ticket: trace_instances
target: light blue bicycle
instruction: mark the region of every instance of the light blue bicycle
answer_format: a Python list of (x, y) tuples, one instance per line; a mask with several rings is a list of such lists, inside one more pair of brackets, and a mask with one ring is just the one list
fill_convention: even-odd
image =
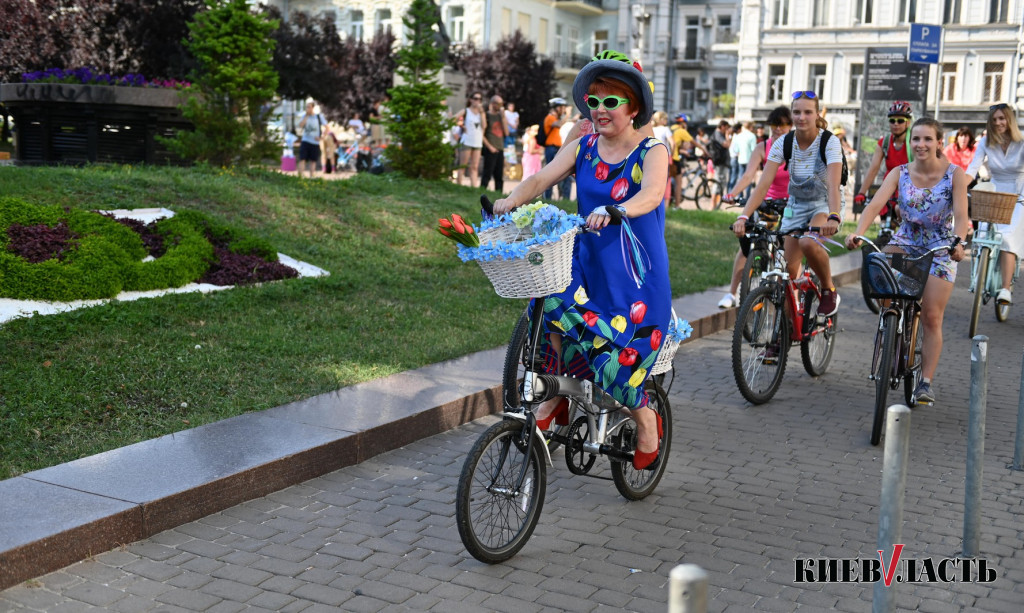
[[(1001, 248), (1003, 237), (992, 222), (981, 221), (971, 241), (971, 279), (969, 289), (974, 295), (968, 335), (972, 338), (976, 335), (981, 307), (993, 299), (1002, 287), (1002, 274), (1000, 262)], [(995, 315), (998, 322), (1005, 322), (1009, 315), (1011, 303), (995, 300)], [(1014, 285), (1019, 272), (1019, 265), (1015, 260), (1013, 279)]]

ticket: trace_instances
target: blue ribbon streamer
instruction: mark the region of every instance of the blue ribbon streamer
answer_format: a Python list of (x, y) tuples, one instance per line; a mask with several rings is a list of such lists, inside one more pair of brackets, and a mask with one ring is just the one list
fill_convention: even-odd
[(622, 231), (620, 235), (620, 247), (624, 265), (637, 287), (641, 288), (645, 280), (646, 272), (651, 269), (650, 259), (642, 243), (634, 234), (627, 218), (623, 214), (622, 221)]

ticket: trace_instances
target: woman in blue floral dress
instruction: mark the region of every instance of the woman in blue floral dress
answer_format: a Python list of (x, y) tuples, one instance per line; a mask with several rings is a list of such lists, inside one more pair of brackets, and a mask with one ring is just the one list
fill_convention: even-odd
[(969, 223), (967, 208), (967, 179), (963, 169), (948, 160), (942, 152), (944, 130), (939, 122), (927, 117), (918, 120), (912, 127), (910, 145), (913, 149), (914, 161), (899, 167), (888, 175), (862, 214), (856, 231), (846, 239), (847, 247), (854, 248), (859, 242), (854, 236), (863, 234), (897, 187), (902, 222), (889, 244), (893, 246), (911, 246), (925, 250), (953, 244), (952, 251), (936, 253), (922, 299), (922, 323), (924, 331), (922, 354), (922, 380), (914, 394), (919, 402), (935, 402), (935, 396), (931, 388), (931, 380), (935, 373), (942, 348), (942, 326), (944, 311), (953, 290), (957, 263), (964, 258), (964, 241)]
[[(648, 122), (653, 111), (653, 97), (649, 86), (638, 66), (610, 58), (590, 62), (578, 75), (573, 87), (573, 99), (583, 115), (592, 121), (596, 131), (563, 148), (551, 163), (521, 183), (508, 197), (495, 202), (495, 213), (504, 213), (531, 201), (570, 172), (576, 172), (579, 213), (594, 231), (578, 235), (573, 258), (573, 278), (567, 289), (544, 300), (546, 370), (588, 378), (630, 410), (637, 423), (638, 441), (633, 464), (638, 470), (649, 467), (656, 460), (661, 428), (653, 411), (646, 409), (649, 398), (643, 387), (666, 335), (671, 315), (671, 290), (668, 277), (668, 257), (664, 236), (665, 208), (663, 198), (669, 154), (662, 143), (637, 131)], [(543, 429), (567, 417), (567, 404), (560, 397), (542, 404), (537, 411), (538, 425)], [(609, 226), (609, 208), (615, 207), (625, 214), (622, 227)]]

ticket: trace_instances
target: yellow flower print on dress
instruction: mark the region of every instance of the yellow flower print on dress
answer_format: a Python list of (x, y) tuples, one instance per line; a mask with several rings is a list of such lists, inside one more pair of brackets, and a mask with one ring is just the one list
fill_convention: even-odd
[(581, 305), (589, 302), (589, 297), (586, 292), (585, 288), (581, 284), (578, 288), (574, 294), (574, 299), (576, 303)]
[(627, 324), (627, 320), (622, 315), (617, 315), (611, 320), (610, 325), (620, 333), (625, 331)]
[(557, 320), (553, 320), (549, 322), (553, 327), (555, 327), (564, 332), (565, 330), (560, 321)]
[(647, 374), (647, 370), (644, 368), (640, 368), (632, 374), (628, 382), (629, 386), (636, 388), (640, 386), (643, 382)]
[(631, 177), (634, 183), (640, 184), (642, 180), (643, 174), (642, 168), (639, 163), (634, 163), (631, 173)]
[(595, 336), (593, 343), (593, 348), (599, 348), (607, 344), (608, 340), (600, 336)]

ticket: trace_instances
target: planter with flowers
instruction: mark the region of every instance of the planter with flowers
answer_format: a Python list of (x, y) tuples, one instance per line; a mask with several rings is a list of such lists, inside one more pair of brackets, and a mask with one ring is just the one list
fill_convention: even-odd
[(0, 84), (0, 101), (11, 111), (17, 127), (15, 143), (19, 164), (77, 164), (93, 162), (134, 163), (181, 163), (154, 138), (158, 135), (169, 136), (176, 130), (192, 128), (178, 110), (180, 90), (190, 85), (185, 82), (170, 80), (151, 80), (137, 74), (115, 75), (100, 73), (86, 67), (69, 71), (58, 69), (23, 74), (22, 82)]
[(476, 261), (491, 282), (499, 296), (510, 298), (527, 298), (547, 295), (564, 290), (570, 283), (574, 238), (584, 220), (577, 215), (568, 213), (552, 205), (539, 202), (521, 207), (509, 213), (485, 220), (476, 228), (457, 215), (441, 220), (438, 228), (441, 233), (458, 242), (458, 256), (464, 261)]

